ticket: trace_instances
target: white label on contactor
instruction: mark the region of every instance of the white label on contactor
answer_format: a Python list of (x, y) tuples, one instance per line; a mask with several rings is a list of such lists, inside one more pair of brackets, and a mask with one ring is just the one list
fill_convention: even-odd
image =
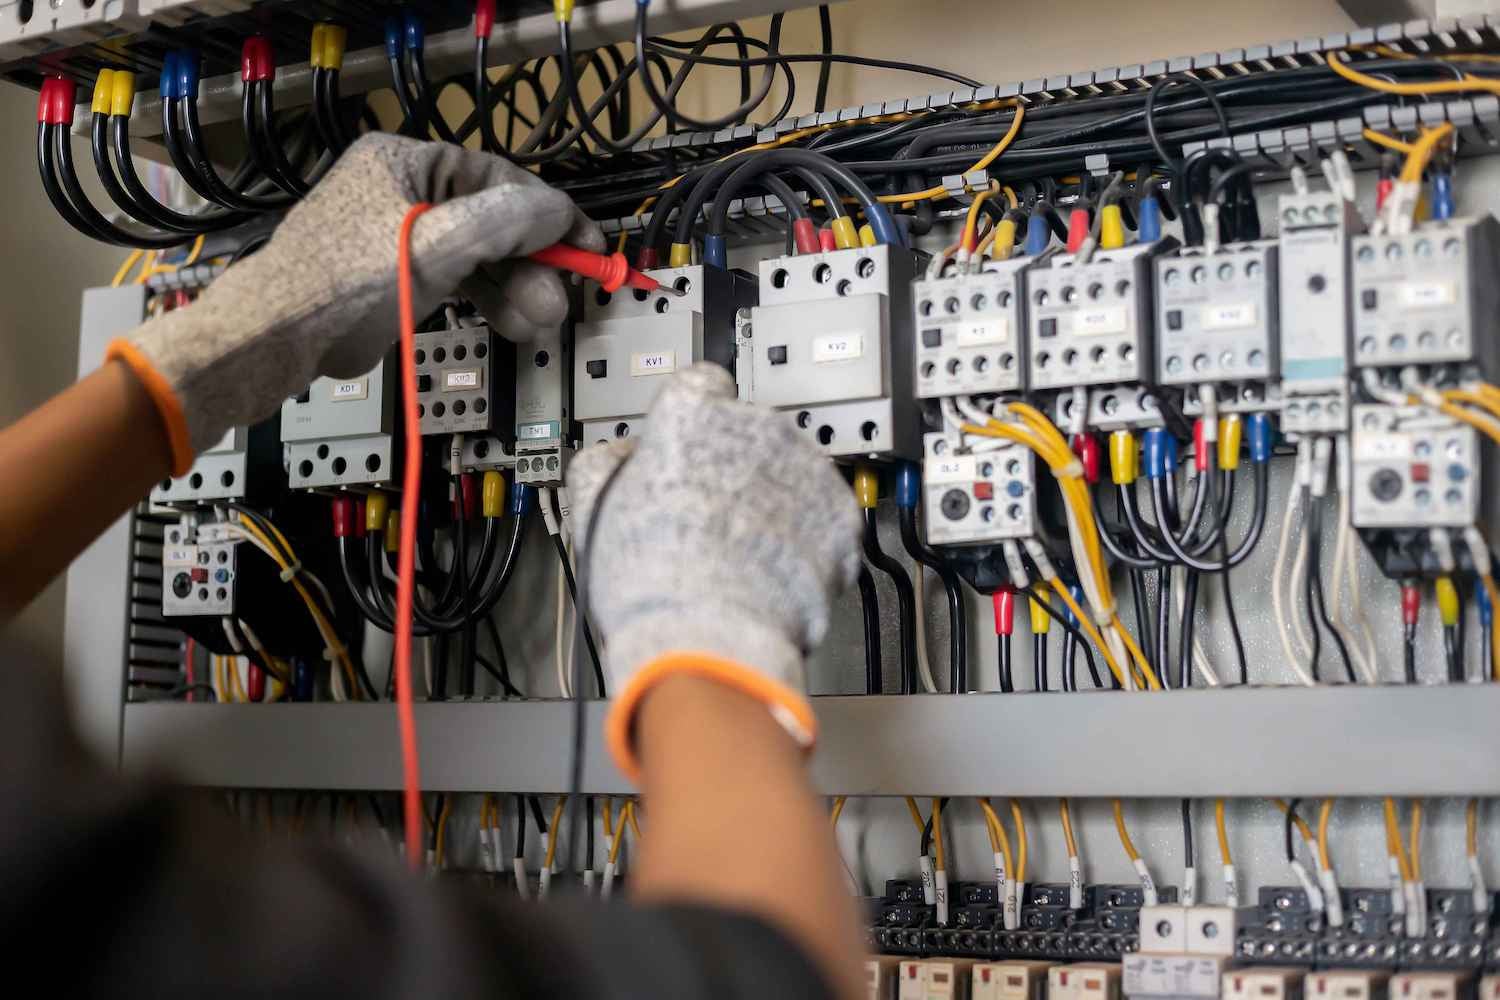
[(345, 401), (365, 399), (368, 395), (368, 379), (361, 379), (353, 381), (333, 383), (330, 390), (331, 401)]
[(192, 548), (168, 548), (163, 550), (162, 561), (164, 565), (193, 565), (196, 561), (196, 550)]
[(1223, 330), (1250, 327), (1256, 324), (1258, 315), (1256, 305), (1250, 302), (1215, 304), (1203, 307), (1200, 320), (1202, 328), (1206, 330)]
[(1078, 335), (1100, 335), (1122, 333), (1127, 329), (1127, 309), (1121, 306), (1078, 309), (1075, 313), (1073, 321), (1072, 332)]
[(631, 355), (631, 376), (636, 377), (669, 374), (676, 371), (675, 351), (639, 353)]
[(444, 390), (453, 390), (476, 389), (480, 387), (480, 372), (476, 369), (452, 371), (445, 373)]
[(819, 364), (837, 362), (857, 359), (863, 356), (863, 336), (859, 333), (845, 333), (820, 337), (813, 340), (812, 350), (813, 362)]
[(926, 480), (929, 485), (956, 483), (971, 483), (977, 479), (977, 461), (975, 456), (955, 456), (928, 460), (926, 472)]
[(1432, 308), (1451, 305), (1456, 301), (1456, 288), (1453, 282), (1414, 282), (1405, 284), (1401, 287), (1400, 296), (1401, 304), (1407, 308)]
[(955, 340), (958, 347), (973, 347), (1002, 344), (1007, 343), (1010, 339), (1010, 317), (999, 317), (983, 322), (973, 322), (960, 325), (956, 330)]

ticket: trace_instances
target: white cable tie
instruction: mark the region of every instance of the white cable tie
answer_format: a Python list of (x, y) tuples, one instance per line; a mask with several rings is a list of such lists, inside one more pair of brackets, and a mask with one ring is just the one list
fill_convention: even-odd
[(1445, 529), (1437, 528), (1431, 528), (1428, 534), (1429, 541), (1442, 573), (1446, 575), (1451, 575), (1457, 570), (1457, 564), (1449, 537)]
[(1059, 469), (1052, 470), (1053, 477), (1058, 479), (1065, 478), (1082, 478), (1085, 473), (1085, 469), (1081, 461), (1075, 457), (1072, 461)]
[(1091, 607), (1087, 609), (1094, 620), (1095, 627), (1102, 630), (1112, 626), (1117, 610), (1116, 605), (1110, 604), (1095, 608)]
[(1416, 393), (1422, 404), (1433, 409), (1440, 409), (1447, 403), (1439, 391), (1429, 386), (1423, 386)]
[(288, 583), (302, 570), (302, 565), (300, 561), (295, 561), (280, 572), (280, 578), (283, 583)]

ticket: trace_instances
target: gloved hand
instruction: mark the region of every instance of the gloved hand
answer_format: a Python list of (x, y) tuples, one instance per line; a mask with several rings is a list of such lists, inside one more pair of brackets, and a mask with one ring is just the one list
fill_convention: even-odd
[(561, 276), (549, 268), (516, 258), (562, 240), (595, 252), (604, 249), (603, 237), (564, 194), (501, 158), (444, 144), (370, 133), (352, 145), (306, 199), (290, 211), (265, 248), (229, 269), (190, 306), (153, 320), (111, 344), (106, 357), (124, 360), (144, 383), (166, 422), (176, 476), (186, 472), (196, 452), (218, 441), (229, 428), (263, 419), (319, 375), (348, 379), (371, 370), (397, 337), (397, 237), (406, 211), (418, 201), (438, 204), (415, 222), (412, 232), (414, 312), (419, 319), (459, 289), (503, 336), (523, 340), (558, 326), (567, 316), (567, 299)]
[[(799, 743), (812, 746), (817, 724), (806, 696), (805, 656), (826, 634), (831, 599), (856, 577), (860, 561), (860, 520), (851, 490), (829, 461), (802, 439), (786, 416), (736, 401), (733, 378), (719, 366), (701, 362), (673, 377), (656, 398), (645, 436), (586, 449), (570, 464), (567, 479), (581, 547), (578, 556), (591, 619), (601, 633), (613, 700), (605, 735), (620, 770), (635, 778), (631, 723), (644, 695), (658, 682), (679, 672), (716, 679), (762, 700)], [(622, 466), (599, 504), (600, 489), (621, 462)]]

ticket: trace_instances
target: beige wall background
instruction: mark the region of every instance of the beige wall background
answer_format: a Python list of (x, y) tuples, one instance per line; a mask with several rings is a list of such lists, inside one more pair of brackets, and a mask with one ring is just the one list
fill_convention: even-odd
[[(1060, 3), (987, 0), (854, 0), (831, 7), (836, 52), (935, 64), (989, 83), (1031, 78), (1342, 30), (1352, 24), (1334, 0), (1274, 0), (1265, 3), (1182, 0), (1129, 4), (1089, 0)], [(76, 370), (76, 337), (81, 289), (108, 282), (123, 254), (116, 248), (103, 246), (74, 233), (54, 214), (37, 181), (33, 145), (35, 95), (17, 88), (0, 85), (0, 120), (9, 124), (10, 140), (0, 147), (0, 185), (8, 193), (4, 223), (0, 228), (0, 257), (8, 263), (0, 279), (0, 425), (10, 423), (73, 381)], [(910, 73), (836, 65), (832, 73), (829, 102), (834, 107), (943, 90), (943, 82)], [(58, 580), (16, 621), (15, 628), (43, 650), (60, 651), (64, 585)], [(702, 66), (684, 94), (683, 108), (700, 117), (722, 110), (738, 96), (738, 73)], [(816, 52), (819, 38), (816, 12), (810, 9), (786, 15), (781, 45), (784, 52)], [(812, 64), (799, 66), (797, 111), (810, 110), (818, 69)], [(769, 19), (747, 21), (746, 29), (763, 37)], [(778, 83), (771, 104), (774, 109), (783, 91)]]

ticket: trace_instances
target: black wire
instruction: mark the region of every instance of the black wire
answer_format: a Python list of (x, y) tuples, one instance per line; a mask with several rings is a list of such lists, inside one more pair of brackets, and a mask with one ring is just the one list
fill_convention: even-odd
[[(1226, 569), (1219, 577), (1226, 613), (1231, 630), (1232, 640), (1236, 653), (1241, 685), (1249, 685), (1248, 664), (1244, 641), (1240, 630), (1236, 608), (1231, 588), (1231, 572)], [(1220, 552), (1221, 560), (1228, 562), (1227, 545), (1221, 533), (1220, 542)]]
[(883, 671), (881, 651), (880, 618), (878, 590), (868, 565), (861, 561), (858, 580), (861, 602), (864, 636), (866, 676), (866, 694), (877, 695), (883, 693)]
[(1012, 671), (1012, 634), (1003, 633), (997, 635), (998, 645), (998, 668), (1000, 689), (1004, 693), (1010, 693), (1014, 691)]
[(1300, 802), (1300, 798), (1293, 798), (1288, 801), (1287, 806), (1284, 825), (1284, 844), (1286, 856), (1289, 863), (1296, 860), (1293, 835), (1294, 824), (1298, 818), (1297, 808)]
[(456, 143), (457, 139), (451, 129), (443, 118), (434, 98), (431, 93), (427, 76), (424, 51), (420, 48), (408, 48), (406, 53), (410, 66), (410, 80), (413, 92), (412, 98), (421, 108), (422, 120), (438, 137), (440, 141)]
[(1181, 819), (1184, 842), (1184, 865), (1187, 870), (1195, 867), (1195, 858), (1193, 828), (1191, 809), (1191, 799), (1183, 798), (1180, 803), (1181, 809)]
[(595, 861), (595, 821), (594, 798), (592, 795), (585, 797), (585, 835), (586, 839), (585, 856), (585, 871), (593, 872)]
[(1062, 686), (1063, 692), (1072, 692), (1076, 690), (1076, 642), (1071, 632), (1064, 634), (1062, 649), (1061, 666)]
[(601, 697), (605, 697), (605, 685), (601, 662), (592, 632), (587, 622), (582, 620), (582, 614), (578, 610), (579, 592), (565, 546), (559, 533), (551, 536), (558, 554), (568, 589), (573, 601), (575, 609), (592, 664), (597, 693)]
[(1103, 687), (1102, 678), (1098, 670), (1091, 645), (1077, 625), (1069, 621), (1067, 617), (1055, 608), (1033, 587), (1018, 592), (1026, 595), (1033, 602), (1050, 618), (1072, 636), (1077, 647), (1083, 649), (1089, 673), (1096, 689)]
[[(1334, 626), (1328, 614), (1322, 586), (1320, 560), (1321, 504), (1312, 504), (1308, 513), (1308, 574), (1312, 587), (1312, 594), (1317, 598), (1318, 616), (1324, 626), (1330, 633), (1340, 657), (1348, 682), (1352, 684), (1357, 683), (1350, 656), (1342, 635)], [(1316, 631), (1316, 621), (1312, 624)]]
[(653, 39), (648, 43), (651, 50), (662, 52), (670, 57), (703, 64), (733, 67), (764, 65), (780, 62), (790, 63), (811, 62), (839, 63), (910, 72), (949, 80), (962, 85), (977, 88), (984, 85), (978, 81), (943, 69), (913, 63), (840, 54), (825, 55), (819, 54), (782, 54), (772, 57), (761, 57), (743, 60), (677, 53)]
[(878, 533), (875, 508), (865, 510), (865, 527), (863, 541), (865, 555), (870, 564), (890, 578), (898, 597), (900, 649), (900, 662), (903, 694), (911, 694), (917, 691), (915, 635), (915, 597), (910, 578), (902, 564), (882, 550)]
[(1147, 95), (1145, 109), (1145, 122), (1151, 143), (1162, 163), (1177, 169), (1181, 164), (1172, 157), (1164, 145), (1156, 129), (1154, 120), (1157, 102), (1164, 90), (1171, 86), (1180, 84), (1195, 87), (1201, 91), (1213, 106), (1222, 133), (1226, 138), (1232, 134), (1226, 113), (1217, 96), (1204, 82), (1188, 74), (1181, 74), (1170, 76), (1156, 82)]
[[(955, 694), (969, 691), (967, 663), (967, 615), (960, 578), (941, 554), (922, 543), (917, 532), (915, 507), (900, 507), (899, 512), (900, 529), (903, 545), (913, 560), (934, 570), (943, 584), (948, 605), (950, 632), (950, 690)], [(917, 614), (923, 614), (926, 610), (918, 607)]]
[[(820, 4), (818, 8), (820, 35), (820, 54), (827, 56), (833, 54), (833, 44), (831, 16), (828, 4)], [(821, 114), (826, 108), (832, 62), (825, 60), (820, 64), (813, 111)]]
[(517, 824), (516, 847), (514, 857), (523, 860), (525, 851), (526, 825), (526, 804), (525, 797), (519, 793), (514, 796), (517, 816)]
[(1317, 575), (1317, 563), (1314, 559), (1315, 549), (1313, 542), (1316, 519), (1313, 512), (1317, 507), (1316, 501), (1308, 495), (1304, 497), (1307, 514), (1308, 549), (1309, 565), (1303, 581), (1303, 597), (1306, 607), (1305, 611), (1312, 635), (1312, 652), (1309, 664), (1310, 672), (1315, 682), (1320, 680), (1319, 671), (1322, 643), (1314, 601), (1314, 579)]
[(1034, 633), (1032, 637), (1033, 667), (1033, 690), (1037, 692), (1044, 692), (1048, 691), (1047, 674), (1048, 669), (1047, 660), (1047, 633)]
[(1174, 686), (1171, 673), (1170, 620), (1171, 567), (1165, 566), (1158, 571), (1157, 580), (1158, 584), (1156, 630), (1156, 664), (1160, 674), (1159, 679), (1164, 689), (1170, 689)]
[(1417, 683), (1416, 663), (1415, 663), (1417, 631), (1415, 625), (1403, 624), (1403, 662), (1405, 682), (1409, 684)]
[(1192, 687), (1192, 643), (1199, 582), (1199, 575), (1191, 570), (1186, 573), (1184, 593), (1184, 608), (1180, 627), (1178, 656), (1180, 687), (1184, 689)]
[(1457, 630), (1455, 626), (1443, 626), (1442, 631), (1442, 639), (1449, 683), (1459, 683), (1463, 681), (1463, 676), (1457, 641)]

